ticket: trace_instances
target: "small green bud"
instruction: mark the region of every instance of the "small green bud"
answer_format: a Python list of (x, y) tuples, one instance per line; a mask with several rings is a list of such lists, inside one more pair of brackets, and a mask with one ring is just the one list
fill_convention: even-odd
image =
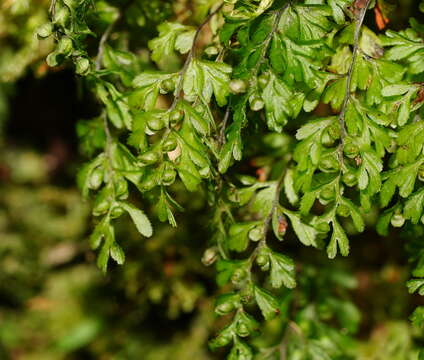
[(332, 139), (337, 140), (340, 138), (341, 134), (339, 125), (333, 124), (327, 130), (329, 135)]
[(258, 83), (260, 88), (263, 89), (268, 85), (270, 78), (270, 77), (269, 73), (262, 73), (258, 78)]
[(333, 188), (330, 188), (328, 187), (321, 190), (319, 197), (320, 195), (320, 198), (326, 201), (329, 201), (334, 200), (335, 196), (335, 192)]
[(201, 168), (199, 171), (200, 176), (203, 178), (208, 178), (210, 174), (210, 167), (208, 166), (204, 166), (206, 167)]
[(325, 172), (338, 170), (340, 165), (337, 159), (333, 156), (324, 156), (320, 161), (319, 166), (320, 170), (324, 171)]
[(162, 150), (163, 152), (167, 152), (175, 150), (178, 144), (175, 138), (176, 137), (170, 136), (169, 135), (162, 145)]
[(183, 118), (184, 116), (184, 112), (181, 110), (174, 110), (170, 113), (169, 118), (169, 120), (171, 124), (171, 125), (175, 125), (179, 123)]
[(257, 96), (258, 97), (254, 97), (250, 102), (250, 106), (251, 110), (256, 111), (260, 111), (264, 106), (264, 102), (261, 98)]
[(168, 186), (175, 182), (176, 175), (176, 171), (173, 169), (166, 169), (163, 174), (162, 177), (162, 181), (161, 181), (163, 185)]
[(76, 60), (76, 73), (80, 75), (87, 75), (90, 69), (90, 60), (84, 57), (78, 57)]
[(347, 186), (351, 187), (357, 184), (357, 177), (354, 173), (350, 172), (348, 172), (344, 174), (343, 173), (342, 180)]
[(62, 27), (66, 27), (67, 24), (70, 19), (71, 15), (70, 11), (68, 7), (63, 5), (58, 5), (61, 3), (57, 3), (56, 7), (57, 7), (54, 13), (53, 19), (53, 23), (58, 25)]
[(237, 335), (239, 335), (241, 337), (246, 337), (250, 335), (250, 333), (249, 328), (246, 326), (247, 325), (241, 322), (238, 322), (237, 325), (236, 329)]
[(59, 60), (58, 56), (59, 54), (55, 51), (54, 51), (48, 55), (46, 59), (47, 64), (51, 67), (54, 67), (59, 65)]
[(246, 91), (247, 85), (245, 81), (241, 79), (233, 79), (232, 81), (231, 79), (230, 86), (229, 84), (231, 90), (234, 94), (238, 94), (243, 93)]
[(403, 226), (405, 222), (405, 218), (400, 214), (394, 214), (391, 219), (391, 225), (394, 227), (401, 227)]
[(245, 283), (245, 286), (242, 286), (239, 291), (240, 297), (240, 301), (245, 304), (246, 304), (250, 303), (254, 296), (253, 285), (252, 283)]
[(198, 104), (194, 106), (194, 109), (197, 113), (202, 114), (205, 112), (204, 106), (200, 104)]
[(218, 347), (222, 347), (227, 345), (231, 342), (232, 338), (232, 336), (231, 335), (226, 333), (227, 334), (221, 334), (216, 338), (212, 341), (213, 346)]
[(165, 93), (169, 93), (174, 91), (175, 89), (175, 82), (171, 79), (167, 79), (163, 81), (162, 80), (160, 87), (164, 92)]
[(110, 202), (107, 199), (101, 198), (96, 201), (95, 202), (93, 209), (93, 215), (98, 216), (104, 214), (108, 211), (110, 206)]
[(98, 189), (101, 185), (103, 181), (104, 171), (99, 167), (97, 167), (91, 172), (89, 180), (88, 187), (93, 190), (94, 190)]
[(215, 308), (215, 312), (220, 315), (225, 315), (231, 312), (235, 309), (234, 304), (231, 302), (225, 302), (219, 305)]
[(340, 216), (344, 217), (348, 217), (350, 213), (350, 209), (345, 205), (342, 204), (337, 207), (337, 214)]
[(318, 231), (322, 233), (326, 233), (330, 231), (330, 225), (326, 222), (322, 222), (318, 224), (315, 227), (317, 230)]
[(119, 206), (115, 206), (111, 211), (111, 217), (113, 218), (117, 218), (119, 217), (125, 212), (123, 208)]
[(231, 278), (232, 283), (234, 283), (236, 284), (244, 280), (247, 276), (247, 274), (245, 270), (241, 269), (236, 269), (233, 274)]
[(261, 267), (265, 266), (267, 265), (269, 261), (269, 257), (268, 256), (263, 254), (259, 254), (256, 258), (256, 264)]
[(345, 145), (343, 150), (345, 155), (349, 158), (355, 158), (359, 153), (359, 148), (356, 144), (350, 143), (345, 144)]
[(141, 162), (141, 166), (146, 165), (151, 165), (157, 163), (160, 159), (160, 155), (157, 151), (151, 150), (152, 151), (148, 151), (143, 154), (138, 156), (138, 160)]
[(49, 22), (44, 24), (39, 27), (37, 33), (38, 37), (43, 39), (48, 37), (52, 34), (53, 30), (53, 24)]
[(57, 53), (67, 56), (68, 56), (72, 53), (73, 49), (73, 44), (72, 39), (66, 36), (64, 36), (59, 40), (58, 44), (57, 49), (56, 48)]
[(153, 131), (158, 131), (162, 130), (165, 126), (166, 125), (163, 119), (156, 117), (152, 117), (147, 121), (147, 125), (150, 130)]
[(218, 55), (219, 51), (219, 49), (215, 46), (211, 45), (213, 46), (208, 46), (205, 50), (206, 55), (210, 57)]
[(263, 237), (263, 228), (260, 226), (258, 226), (250, 230), (248, 235), (250, 240), (254, 241), (258, 241), (262, 239)]

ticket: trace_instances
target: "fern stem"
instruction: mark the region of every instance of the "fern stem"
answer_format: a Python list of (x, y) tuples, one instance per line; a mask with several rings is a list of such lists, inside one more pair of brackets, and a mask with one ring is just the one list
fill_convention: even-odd
[(348, 71), (346, 75), (346, 82), (345, 95), (340, 113), (338, 118), (340, 126), (341, 136), (341, 140), (339, 148), (339, 157), (341, 162), (343, 162), (343, 151), (344, 141), (347, 134), (345, 124), (345, 116), (350, 97), (353, 73), (359, 49), (359, 43), (361, 31), (365, 17), (367, 11), (371, 0), (367, 0), (364, 6), (360, 10), (359, 15), (357, 18), (354, 36), (354, 43), (351, 62)]
[(191, 62), (194, 58), (196, 47), (197, 41), (200, 34), (202, 30), (210, 21), (222, 8), (225, 4), (223, 2), (219, 7), (210, 13), (206, 18), (198, 27), (194, 36), (192, 46), (188, 54), (182, 69), (179, 73), (179, 77), (174, 99), (172, 104), (169, 110), (171, 111), (174, 110), (178, 102), (182, 97), (182, 92), (184, 77), (188, 69)]
[(290, 1), (278, 10), (276, 11), (274, 20), (273, 25), (271, 30), (264, 41), (262, 49), (261, 55), (255, 67), (253, 72), (253, 76), (256, 76), (259, 70), (259, 69), (265, 58), (272, 39), (273, 35), (277, 32), (279, 23), (284, 12), (290, 5)]
[(340, 150), (343, 151), (344, 140), (346, 136), (345, 118), (347, 107), (349, 101), (352, 83), (352, 77), (359, 49), (359, 40), (361, 33), (362, 26), (364, 22), (365, 16), (366, 13), (370, 4), (371, 0), (367, 0), (367, 1), (363, 8), (361, 8), (359, 15), (356, 22), (354, 38), (353, 39), (353, 43), (352, 60), (349, 66), (349, 69), (346, 75), (346, 91), (341, 110), (340, 109), (339, 120), (341, 136)]

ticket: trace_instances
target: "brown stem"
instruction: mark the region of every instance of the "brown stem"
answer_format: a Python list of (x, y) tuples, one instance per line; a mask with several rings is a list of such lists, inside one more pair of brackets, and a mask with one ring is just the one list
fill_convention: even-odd
[(184, 77), (188, 69), (190, 64), (194, 57), (196, 48), (196, 44), (199, 36), (204, 26), (206, 26), (212, 18), (214, 16), (221, 10), (225, 3), (222, 3), (219, 7), (209, 14), (203, 22), (199, 26), (196, 31), (193, 41), (192, 46), (188, 54), (182, 69), (179, 73), (179, 77), (177, 86), (174, 99), (172, 104), (170, 108), (171, 112), (175, 108), (178, 102), (182, 97), (182, 92)]
[(361, 31), (362, 26), (364, 21), (365, 15), (368, 9), (371, 0), (367, 0), (365, 5), (360, 11), (356, 24), (354, 36), (354, 45), (352, 53), (352, 58), (346, 77), (346, 82), (345, 95), (340, 113), (338, 118), (340, 127), (341, 135), (341, 140), (338, 151), (339, 151), (339, 159), (343, 164), (343, 151), (344, 141), (347, 134), (345, 124), (345, 115), (347, 110), (347, 106), (349, 102), (351, 90), (352, 77), (357, 56), (359, 49), (359, 42)]
[(263, 62), (264, 60), (273, 36), (276, 31), (277, 31), (282, 15), (286, 9), (290, 6), (290, 2), (286, 4), (276, 12), (272, 28), (270, 32), (264, 41), (262, 49), (261, 55), (254, 69), (254, 76), (256, 76), (258, 72), (260, 66)]
[(123, 16), (122, 16), (128, 8), (132, 5), (134, 1), (130, 0), (120, 9), (117, 18), (110, 24), (108, 26), (106, 30), (102, 35), (99, 44), (98, 51), (95, 62), (95, 67), (96, 71), (100, 70), (101, 68), (103, 55), (104, 51), (104, 47), (114, 27), (122, 20), (123, 20)]

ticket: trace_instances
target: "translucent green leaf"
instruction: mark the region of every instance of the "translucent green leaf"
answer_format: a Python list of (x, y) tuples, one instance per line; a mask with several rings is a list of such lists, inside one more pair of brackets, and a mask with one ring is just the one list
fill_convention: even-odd
[(183, 53), (187, 52), (190, 48), (192, 43), (195, 30), (191, 27), (175, 23), (165, 22), (158, 26), (159, 37), (149, 41), (149, 47), (152, 51), (151, 57), (155, 62), (160, 63), (165, 59), (171, 57), (174, 53), (174, 49), (176, 49)]
[(146, 237), (151, 237), (153, 234), (153, 230), (150, 221), (143, 211), (130, 204), (122, 202), (121, 201), (120, 205), (123, 209), (127, 211), (137, 228), (137, 229), (140, 233), (142, 235)]
[(412, 223), (417, 224), (419, 221), (423, 212), (424, 208), (424, 189), (422, 189), (417, 192), (408, 198), (409, 199), (405, 202), (404, 209), (403, 213), (405, 218), (410, 219)]
[(229, 84), (230, 80), (229, 74), (232, 72), (232, 68), (228, 65), (224, 63), (196, 59), (191, 62), (184, 78), (184, 82), (183, 89), (186, 96), (190, 101), (194, 101), (198, 96), (207, 103), (211, 101), (212, 94), (214, 94), (219, 106), (224, 106), (227, 102), (227, 97), (230, 92)]
[[(420, 306), (416, 308), (414, 312), (411, 316), (410, 318), (414, 325), (420, 327), (422, 327), (424, 324), (424, 306)], [(420, 355), (421, 357), (421, 354)]]
[(389, 85), (383, 88), (382, 91), (382, 95), (388, 97), (393, 96), (397, 96), (402, 95), (408, 92), (409, 90), (414, 89), (413, 85), (402, 84), (399, 84), (395, 85)]
[(270, 255), (271, 267), (270, 275), (271, 285), (275, 288), (280, 288), (283, 284), (288, 288), (293, 288), (296, 286), (295, 273), (295, 268), (293, 260), (286, 256), (275, 252), (270, 251), (269, 257)]
[(284, 178), (284, 190), (287, 197), (287, 198), (292, 205), (295, 205), (298, 201), (299, 199), (294, 187), (294, 172), (292, 169), (288, 169)]
[(418, 291), (418, 293), (422, 296), (424, 296), (424, 279), (411, 279), (413, 280), (409, 280), (406, 285), (407, 285), (408, 290), (411, 294)]
[(341, 226), (337, 221), (338, 220), (333, 219), (332, 222), (333, 232), (329, 243), (327, 247), (327, 253), (329, 258), (332, 259), (336, 257), (337, 251), (337, 246), (342, 256), (347, 256), (349, 252), (349, 241), (345, 233), (345, 232)]
[(296, 138), (299, 140), (305, 139), (311, 136), (321, 132), (336, 121), (338, 119), (335, 117), (330, 117), (326, 118), (321, 118), (309, 121), (308, 123), (297, 130), (296, 134)]
[(304, 95), (294, 93), (284, 82), (280, 80), (271, 72), (269, 81), (263, 91), (262, 95), (265, 105), (267, 121), (268, 127), (272, 130), (280, 132), (290, 117), (296, 117), (302, 107)]
[(261, 224), (261, 222), (255, 221), (256, 222), (237, 223), (230, 226), (229, 232), (228, 245), (229, 249), (240, 252), (244, 251), (247, 247), (249, 242), (249, 238), (248, 234), (252, 229)]
[(105, 273), (107, 270), (108, 262), (110, 254), (110, 247), (114, 244), (115, 240), (114, 229), (109, 223), (104, 225), (103, 230), (105, 241), (104, 241), (97, 258), (97, 266)]
[(276, 316), (280, 314), (279, 305), (277, 299), (268, 291), (257, 286), (255, 286), (254, 289), (255, 299), (263, 315), (266, 320), (270, 320)]
[(299, 239), (304, 245), (317, 247), (316, 237), (318, 233), (316, 229), (313, 227), (303, 223), (301, 220), (299, 215), (293, 212), (285, 210), (285, 213), (289, 218), (293, 227), (293, 229)]
[(111, 245), (110, 250), (110, 254), (113, 259), (120, 265), (122, 265), (125, 261), (125, 254), (121, 247), (115, 242)]
[(346, 198), (342, 198), (341, 202), (340, 203), (345, 206), (349, 209), (350, 215), (357, 231), (362, 232), (365, 228), (365, 224), (361, 214), (360, 214), (359, 210), (355, 204), (350, 200)]
[(220, 259), (216, 264), (217, 275), (216, 279), (218, 286), (222, 286), (229, 282), (232, 276), (237, 269), (245, 269), (248, 265), (248, 261), (244, 260), (230, 260)]

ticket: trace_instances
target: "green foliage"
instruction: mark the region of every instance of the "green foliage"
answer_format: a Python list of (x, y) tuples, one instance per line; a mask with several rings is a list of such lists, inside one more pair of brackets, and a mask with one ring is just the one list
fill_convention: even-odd
[[(216, 261), (217, 281), (223, 292), (216, 300), (215, 312), (228, 322), (209, 343), (212, 349), (230, 346), (228, 359), (345, 359), (352, 358), (350, 335), (357, 331), (360, 315), (350, 300), (344, 284), (328, 274), (317, 274), (315, 284), (291, 256), (285, 238), (292, 231), (300, 242), (296, 245), (324, 249), (329, 259), (348, 255), (352, 246), (349, 237), (370, 228), (369, 214), (380, 213), (376, 229), (382, 235), (388, 235), (390, 224), (397, 229), (408, 223), (423, 223), (424, 191), (424, 152), (423, 101), (424, 47), (422, 25), (413, 19), (409, 29), (378, 34), (364, 24), (365, 15), (376, 5), (375, 1), (324, 0), (316, 1), (241, 0), (235, 1), (193, 1), (193, 10), (199, 17), (158, 19), (144, 7), (143, 18), (155, 23), (158, 33), (141, 41), (127, 31), (134, 19), (127, 9), (97, 1), (55, 0), (51, 8), (51, 22), (41, 26), (38, 32), (40, 38), (55, 37), (56, 47), (46, 58), (51, 67), (71, 62), (98, 100), (99, 116), (78, 125), (82, 148), (91, 159), (79, 172), (78, 183), (84, 196), (93, 199), (92, 213), (98, 220), (89, 241), (93, 249), (99, 249), (97, 264), (105, 273), (110, 257), (121, 266), (125, 261), (125, 241), (115, 235), (115, 228), (124, 214), (128, 214), (142, 237), (152, 238), (157, 220), (177, 226), (176, 213), (184, 210), (176, 201), (182, 185), (193, 196), (206, 193), (211, 216), (212, 246), (204, 256), (204, 262), (209, 265)], [(279, 346), (263, 356), (266, 347), (255, 343), (255, 336), (274, 318), (281, 319), (283, 330)], [(410, 291), (424, 294), (423, 245), (411, 260), (416, 266), (407, 285)], [(423, 324), (422, 306), (410, 317), (417, 328)], [(317, 299), (308, 293), (308, 288), (322, 286)], [(335, 294), (328, 289), (335, 282), (343, 295)], [(257, 167), (258, 178), (248, 176)], [(151, 61), (145, 58), (148, 48)]]

